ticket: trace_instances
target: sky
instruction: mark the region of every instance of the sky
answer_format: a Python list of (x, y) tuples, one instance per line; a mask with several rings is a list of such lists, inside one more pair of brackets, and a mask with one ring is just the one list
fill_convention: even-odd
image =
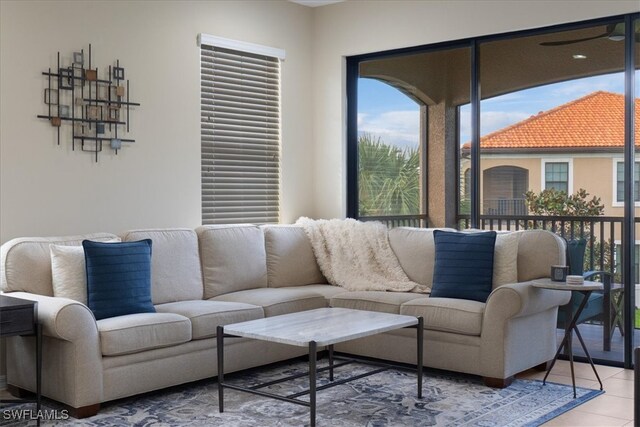
[[(624, 81), (622, 72), (605, 75), (573, 80), (515, 92), (481, 101), (481, 135), (487, 134), (518, 122), (532, 116), (599, 90), (624, 94)], [(419, 105), (400, 91), (384, 83), (374, 79), (360, 78), (358, 84), (358, 134), (368, 133), (381, 138), (384, 142), (403, 147), (419, 147)], [(461, 145), (471, 139), (470, 104), (461, 107), (460, 116), (460, 139)], [(636, 72), (636, 91), (640, 94), (640, 72)]]

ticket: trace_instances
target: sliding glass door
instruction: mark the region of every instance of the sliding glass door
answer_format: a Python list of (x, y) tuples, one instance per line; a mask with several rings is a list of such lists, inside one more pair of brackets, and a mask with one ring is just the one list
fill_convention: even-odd
[[(640, 154), (635, 152), (640, 142), (640, 33), (639, 14), (635, 14), (520, 32), (356, 56), (347, 58), (348, 124), (347, 164), (348, 216), (365, 219), (381, 219), (391, 226), (403, 225), (514, 230), (528, 228), (546, 229), (582, 245), (581, 260), (572, 262), (576, 271), (600, 270), (611, 279), (612, 289), (594, 298), (593, 310), (585, 314), (581, 326), (590, 355), (602, 362), (631, 367), (631, 350), (640, 326), (639, 295), (640, 269), (640, 205)], [(418, 219), (412, 222), (393, 221), (393, 217)], [(381, 152), (393, 159), (383, 161)], [(411, 142), (397, 137), (410, 135)], [(578, 344), (576, 354), (583, 354)]]
[[(566, 31), (556, 31), (484, 42), (479, 44), (480, 104), (480, 227), (489, 229), (543, 228), (556, 233), (568, 241), (578, 243), (579, 255), (571, 267), (574, 273), (604, 269), (612, 277), (615, 291), (593, 294), (591, 303), (581, 317), (581, 331), (591, 356), (597, 359), (622, 363), (624, 359), (624, 337), (622, 301), (624, 283), (620, 256), (623, 241), (624, 197), (624, 42), (613, 38), (612, 32), (624, 32), (624, 20), (613, 21)], [(563, 335), (562, 327), (568, 323), (572, 310), (561, 310), (558, 322), (558, 337)], [(579, 341), (574, 339), (574, 354), (585, 356)]]

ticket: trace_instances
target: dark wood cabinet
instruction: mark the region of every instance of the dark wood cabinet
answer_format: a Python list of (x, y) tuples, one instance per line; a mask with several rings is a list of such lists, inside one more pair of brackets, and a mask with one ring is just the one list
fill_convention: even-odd
[[(23, 336), (34, 335), (36, 339), (36, 400), (26, 399), (0, 400), (0, 403), (20, 403), (31, 402), (36, 403), (36, 413), (40, 415), (41, 401), (42, 341), (42, 325), (38, 322), (37, 309), (37, 302), (8, 296), (6, 295), (0, 295), (0, 337)], [(40, 417), (38, 417), (37, 424), (40, 425)]]

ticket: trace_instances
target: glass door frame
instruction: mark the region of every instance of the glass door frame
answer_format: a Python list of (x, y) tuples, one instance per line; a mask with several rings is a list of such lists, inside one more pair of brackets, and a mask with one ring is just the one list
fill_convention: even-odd
[(635, 234), (634, 174), (635, 158), (635, 149), (634, 126), (639, 125), (634, 123), (635, 95), (635, 46), (634, 21), (640, 19), (640, 13), (627, 14), (525, 30), (438, 43), (346, 57), (346, 135), (347, 139), (346, 154), (346, 217), (358, 218), (358, 172), (357, 103), (358, 91), (359, 65), (363, 61), (456, 48), (470, 48), (471, 60), (470, 79), (471, 97), (471, 207), (471, 227), (478, 227), (480, 223), (480, 102), (481, 98), (480, 77), (480, 47), (482, 43), (526, 36), (531, 36), (562, 31), (573, 30), (623, 21), (625, 24), (624, 57), (625, 101), (625, 130), (624, 147), (625, 199), (624, 218), (622, 234), (623, 246), (622, 250), (624, 294), (624, 327), (627, 332), (624, 337), (624, 360), (622, 364), (615, 361), (597, 361), (600, 363), (618, 366), (622, 365), (629, 370), (633, 365), (633, 354), (635, 319), (635, 274), (634, 270)]

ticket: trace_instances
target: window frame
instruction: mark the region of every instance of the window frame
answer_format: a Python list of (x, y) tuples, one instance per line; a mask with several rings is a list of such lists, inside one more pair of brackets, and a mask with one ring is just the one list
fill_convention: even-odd
[[(618, 157), (612, 158), (612, 202), (611, 207), (624, 207), (625, 203), (618, 200), (618, 182), (617, 169), (619, 164), (624, 164), (624, 159)], [(638, 171), (640, 167), (640, 158), (636, 158), (635, 161), (634, 174), (638, 174)], [(634, 187), (635, 192), (640, 196), (640, 185)], [(640, 197), (634, 203), (635, 207), (640, 207)], [(640, 179), (636, 181), (634, 178), (635, 183), (640, 183)]]
[[(636, 141), (633, 125), (635, 102), (635, 66), (636, 62), (634, 25), (636, 20), (640, 19), (640, 12), (634, 11), (628, 13), (526, 29), (417, 46), (368, 53), (346, 57), (346, 140), (342, 140), (346, 147), (346, 215), (350, 216), (357, 211), (357, 87), (358, 70), (360, 62), (373, 59), (387, 59), (396, 56), (460, 47), (467, 47), (471, 49), (471, 65), (470, 69), (471, 89), (470, 93), (472, 142), (470, 147), (472, 171), (472, 179), (471, 210), (469, 215), (459, 215), (459, 192), (460, 170), (459, 166), (452, 177), (457, 187), (455, 220), (457, 224), (466, 224), (466, 227), (482, 227), (482, 220), (480, 210), (480, 178), (482, 171), (480, 165), (480, 104), (481, 96), (480, 85), (479, 46), (486, 42), (523, 36), (546, 34), (558, 31), (575, 30), (600, 25), (624, 22), (625, 37), (624, 42), (625, 108), (624, 158), (626, 163), (634, 165), (633, 159), (636, 148)], [(634, 255), (634, 246), (629, 243), (635, 241), (635, 207), (628, 202), (624, 208), (623, 233), (625, 244), (623, 256), (627, 262), (622, 275), (625, 288), (625, 314), (624, 325), (627, 330), (634, 330), (634, 318), (629, 314), (633, 312), (634, 274), (629, 266)], [(630, 369), (633, 365), (633, 334), (626, 334), (624, 338), (624, 362), (613, 364)], [(633, 184), (632, 167), (625, 170), (625, 195), (632, 195)], [(453, 148), (452, 156), (459, 156), (459, 149)]]
[(546, 165), (549, 163), (567, 163), (568, 167), (567, 188), (567, 194), (569, 195), (573, 194), (573, 158), (568, 157), (564, 157), (554, 158), (548, 157), (550, 158), (541, 158), (541, 191), (547, 190), (546, 171)]

